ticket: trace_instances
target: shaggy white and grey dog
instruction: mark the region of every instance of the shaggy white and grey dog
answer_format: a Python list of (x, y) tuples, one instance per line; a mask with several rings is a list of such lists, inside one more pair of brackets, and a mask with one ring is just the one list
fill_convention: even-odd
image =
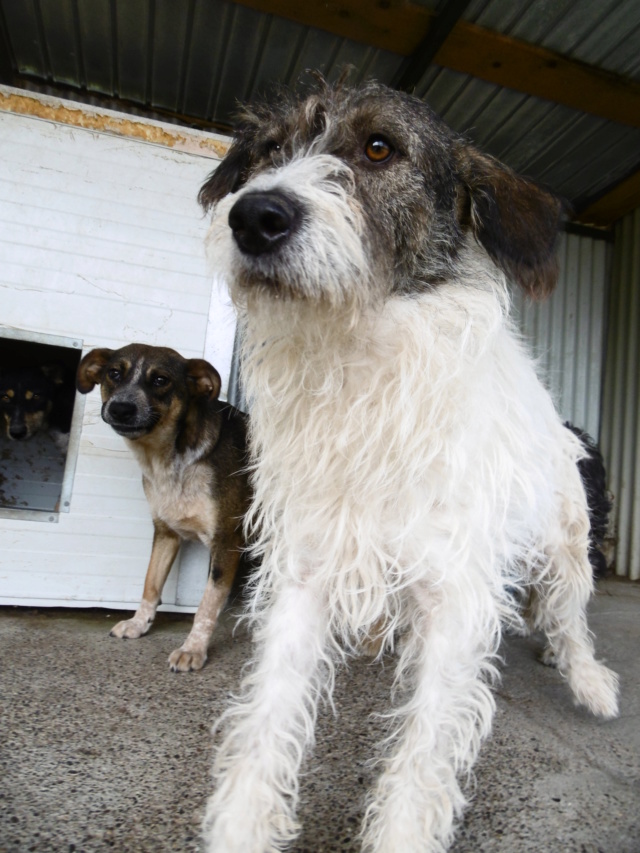
[(513, 590), (530, 591), (534, 624), (548, 634), (549, 652), (579, 703), (605, 719), (617, 714), (617, 677), (595, 658), (584, 612), (592, 589), (585, 494), (576, 465), (582, 445), (562, 424), (509, 320), (508, 277), (535, 296), (548, 292), (555, 283), (554, 247), (561, 209), (555, 198), (472, 147), (446, 127), (420, 100), (372, 83), (357, 89), (323, 84), (300, 101), (292, 96), (245, 111), (226, 159), (201, 189), (200, 201), (214, 212), (208, 243), (211, 258), (227, 279), (243, 326), (242, 377), (250, 403), (254, 498), (247, 526), (262, 560), (251, 603), (258, 654), (238, 702), (229, 709), (214, 771), (218, 783), (204, 820), (208, 850), (216, 853), (281, 851), (297, 834), (298, 769), (313, 739), (318, 696), (331, 694), (335, 660), (365, 644), (398, 651), (397, 690), (387, 757), (368, 806), (362, 836), (363, 850), (390, 853), (446, 850), (466, 800), (461, 787), (491, 726), (497, 655), (503, 624), (520, 621)]

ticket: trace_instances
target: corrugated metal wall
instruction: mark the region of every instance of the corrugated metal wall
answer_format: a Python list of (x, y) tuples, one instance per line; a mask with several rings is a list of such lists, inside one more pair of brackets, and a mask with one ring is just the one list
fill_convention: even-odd
[(610, 305), (610, 314), (603, 407), (602, 437), (601, 442), (609, 474), (609, 486), (614, 495), (614, 518), (617, 534), (615, 573), (637, 581), (640, 577), (640, 411), (640, 208), (620, 221), (616, 227)]
[(559, 246), (560, 277), (557, 288), (549, 299), (541, 303), (526, 302), (519, 292), (514, 293), (514, 309), (521, 331), (531, 346), (538, 360), (540, 374), (552, 392), (554, 399), (563, 418), (584, 429), (597, 440), (600, 433), (600, 408), (602, 388), (603, 350), (605, 344), (607, 279), (611, 247), (605, 240), (571, 234), (563, 234)]

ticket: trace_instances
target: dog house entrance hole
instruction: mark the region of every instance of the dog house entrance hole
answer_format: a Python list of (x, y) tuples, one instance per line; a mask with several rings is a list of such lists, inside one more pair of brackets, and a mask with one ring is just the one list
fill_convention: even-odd
[(0, 516), (41, 521), (58, 521), (58, 512), (68, 512), (79, 438), (82, 402), (76, 401), (75, 376), (82, 352), (82, 340), (0, 327)]

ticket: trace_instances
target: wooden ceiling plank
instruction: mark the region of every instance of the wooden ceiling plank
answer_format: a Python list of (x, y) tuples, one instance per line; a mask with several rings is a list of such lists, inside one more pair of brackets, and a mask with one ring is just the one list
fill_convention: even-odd
[(575, 216), (574, 220), (581, 223), (599, 226), (609, 226), (619, 219), (640, 206), (640, 170), (638, 170)]
[(434, 59), (435, 63), (456, 71), (466, 73), (495, 84), (557, 103), (622, 124), (640, 127), (640, 84), (586, 64), (569, 59), (542, 48), (489, 31), (471, 24), (457, 25)]

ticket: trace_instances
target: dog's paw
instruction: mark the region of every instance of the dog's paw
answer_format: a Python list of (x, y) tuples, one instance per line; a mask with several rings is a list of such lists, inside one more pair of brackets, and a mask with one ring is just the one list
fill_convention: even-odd
[(114, 626), (110, 632), (110, 636), (126, 639), (137, 639), (146, 633), (149, 629), (151, 622), (144, 620), (139, 620), (134, 617), (130, 619), (121, 621)]
[(547, 645), (540, 654), (538, 659), (543, 665), (551, 667), (557, 667), (558, 663), (556, 652), (554, 650), (551, 645)]
[(618, 705), (619, 680), (617, 674), (601, 663), (594, 661), (588, 666), (580, 667), (578, 672), (570, 672), (569, 680), (577, 702), (586, 707), (596, 716), (609, 720), (617, 717), (619, 712)]
[(193, 650), (188, 650), (181, 647), (171, 653), (168, 660), (171, 671), (176, 672), (184, 672), (200, 670), (204, 665), (207, 659), (206, 653)]

